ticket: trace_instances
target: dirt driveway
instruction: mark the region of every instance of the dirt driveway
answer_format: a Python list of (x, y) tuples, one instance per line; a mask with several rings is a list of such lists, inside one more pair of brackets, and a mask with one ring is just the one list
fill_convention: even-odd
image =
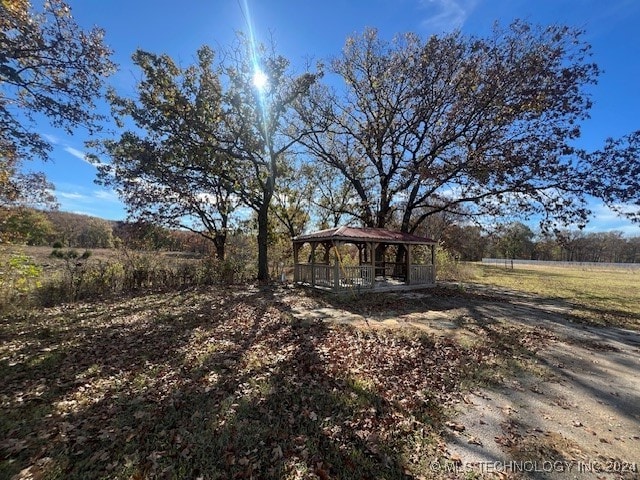
[(523, 363), (515, 362), (507, 373), (497, 365), (492, 380), (480, 388), (475, 387), (460, 403), (448, 427), (447, 455), (433, 468), (456, 478), (640, 478), (640, 332), (611, 327), (603, 328), (577, 322), (570, 305), (519, 293), (474, 285), (449, 285), (442, 289), (390, 295), (385, 305), (368, 308), (364, 302), (344, 300), (334, 301), (317, 297), (293, 310), (295, 316), (356, 325), (365, 328), (419, 328), (435, 335), (454, 337), (462, 343), (484, 341), (503, 327), (524, 335), (536, 332), (535, 354)]

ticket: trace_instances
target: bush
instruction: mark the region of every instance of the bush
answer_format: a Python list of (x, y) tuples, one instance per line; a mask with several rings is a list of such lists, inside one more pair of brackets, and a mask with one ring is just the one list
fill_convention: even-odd
[[(98, 299), (116, 295), (133, 294), (150, 291), (166, 291), (198, 286), (244, 282), (252, 278), (253, 272), (242, 255), (231, 255), (223, 261), (210, 257), (199, 259), (183, 259), (123, 250), (117, 259), (109, 260), (93, 259), (90, 249), (81, 254), (75, 249), (66, 250), (55, 248), (50, 255), (59, 260), (57, 271), (47, 274), (47, 281), (41, 282), (41, 269), (29, 257), (23, 256), (13, 260), (11, 264), (2, 269), (2, 278), (0, 282), (2, 303), (20, 297), (22, 305), (41, 306), (47, 307), (66, 302)], [(11, 275), (3, 274), (6, 269), (11, 269)]]
[(38, 265), (34, 262), (33, 258), (23, 254), (14, 254), (7, 257), (1, 256), (2, 260), (0, 263), (0, 311), (4, 311), (14, 307), (22, 306), (29, 303), (31, 293), (36, 288), (40, 286), (40, 280), (42, 273), (42, 267)]
[(464, 262), (459, 262), (457, 258), (447, 250), (440, 245), (436, 252), (436, 275), (438, 280), (461, 281), (467, 281), (473, 278), (475, 275), (473, 267)]
[(58, 248), (54, 247), (54, 250), (49, 254), (53, 257), (58, 258), (65, 260), (70, 260), (77, 259), (86, 260), (92, 256), (92, 250), (85, 250), (82, 255), (79, 255), (78, 251), (74, 249), (71, 249), (64, 251)]

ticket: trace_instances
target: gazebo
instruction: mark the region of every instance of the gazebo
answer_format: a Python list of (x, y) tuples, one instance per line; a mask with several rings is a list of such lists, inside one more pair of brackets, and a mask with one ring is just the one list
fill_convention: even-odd
[[(435, 285), (435, 241), (424, 237), (378, 228), (359, 228), (343, 226), (293, 237), (294, 271), (294, 283), (336, 293), (352, 291), (356, 292), (405, 290), (429, 287)], [(305, 245), (309, 245), (307, 260), (303, 262), (300, 258)]]

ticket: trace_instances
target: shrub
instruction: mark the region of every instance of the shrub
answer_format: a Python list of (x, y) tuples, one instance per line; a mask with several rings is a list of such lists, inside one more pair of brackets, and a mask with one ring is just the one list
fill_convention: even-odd
[(40, 278), (42, 274), (42, 267), (38, 265), (34, 262), (33, 258), (23, 254), (14, 254), (7, 257), (1, 256), (2, 260), (0, 263), (0, 312), (13, 307), (21, 306), (28, 303), (31, 292), (36, 288), (40, 286)]
[[(59, 260), (56, 271), (48, 274), (46, 281), (40, 282), (41, 270), (29, 257), (23, 256), (13, 260), (10, 266), (0, 265), (3, 274), (0, 284), (3, 304), (19, 296), (23, 301), (28, 297), (28, 302), (22, 301), (21, 305), (42, 306), (47, 307), (66, 302), (98, 299), (110, 296), (151, 291), (165, 291), (205, 285), (226, 284), (248, 281), (252, 276), (253, 271), (244, 257), (240, 255), (231, 255), (222, 262), (214, 257), (180, 259), (139, 252), (122, 251), (118, 258), (110, 260), (93, 259), (90, 249), (81, 254), (76, 249), (53, 249), (51, 256)], [(4, 270), (11, 268), (11, 275), (5, 275)]]
[(470, 265), (464, 262), (459, 262), (457, 258), (447, 250), (441, 246), (436, 251), (436, 275), (438, 280), (463, 281), (467, 281), (475, 276), (473, 269)]
[(77, 250), (74, 249), (64, 250), (54, 248), (53, 252), (52, 250), (51, 256), (57, 258), (65, 260), (70, 260), (78, 258), (79, 255)]

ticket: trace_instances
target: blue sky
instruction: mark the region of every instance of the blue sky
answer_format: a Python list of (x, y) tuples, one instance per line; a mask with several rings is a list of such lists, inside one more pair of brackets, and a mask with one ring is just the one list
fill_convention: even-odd
[[(274, 40), (279, 51), (302, 70), (306, 63), (325, 59), (339, 54), (347, 36), (361, 31), (366, 27), (376, 27), (384, 38), (390, 38), (397, 33), (412, 31), (424, 37), (458, 28), (468, 34), (487, 35), (495, 21), (506, 24), (517, 18), (540, 24), (560, 23), (586, 29), (586, 40), (593, 46), (594, 60), (604, 70), (597, 86), (590, 88), (594, 102), (590, 120), (583, 124), (583, 135), (577, 145), (589, 149), (599, 148), (606, 138), (622, 136), (640, 128), (640, 0), (421, 0), (326, 0), (322, 2), (283, 0), (245, 0), (222, 0), (185, 0), (181, 2), (162, 0), (68, 0), (76, 21), (85, 28), (99, 26), (106, 30), (106, 42), (114, 51), (114, 59), (121, 69), (108, 81), (122, 94), (132, 93), (138, 73), (129, 59), (137, 47), (157, 53), (167, 53), (184, 65), (192, 63), (197, 47), (207, 43), (217, 50), (231, 45), (238, 30), (246, 31), (244, 10), (247, 6), (257, 40)], [(84, 160), (84, 142), (88, 136), (81, 128), (71, 137), (45, 124), (38, 127), (55, 145), (51, 162), (42, 165), (31, 162), (30, 168), (44, 170), (55, 185), (61, 209), (113, 219), (124, 219), (125, 213), (115, 194), (93, 183), (96, 169)], [(628, 235), (640, 235), (640, 227), (617, 217), (596, 201), (592, 206), (596, 216), (586, 231), (622, 230)]]

